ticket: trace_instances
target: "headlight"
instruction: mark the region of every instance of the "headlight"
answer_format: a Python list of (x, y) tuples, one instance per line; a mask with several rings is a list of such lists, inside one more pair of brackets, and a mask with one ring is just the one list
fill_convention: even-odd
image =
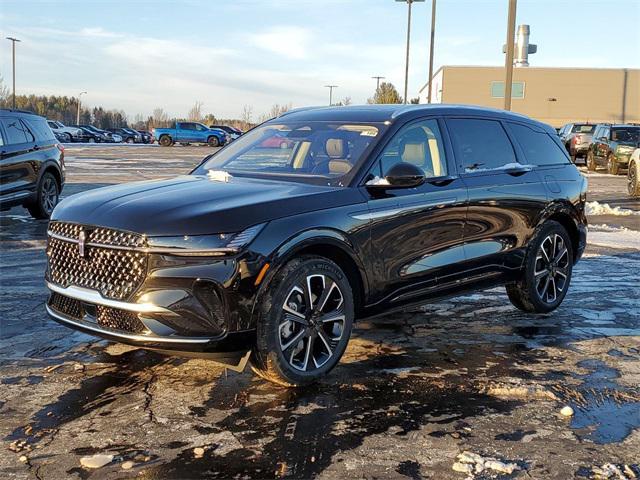
[(237, 253), (255, 239), (255, 238), (266, 224), (260, 224), (248, 228), (241, 232), (237, 233), (231, 233), (204, 235), (190, 235), (170, 237), (152, 237), (148, 238), (149, 251), (152, 253), (159, 253), (184, 256), (219, 256)]

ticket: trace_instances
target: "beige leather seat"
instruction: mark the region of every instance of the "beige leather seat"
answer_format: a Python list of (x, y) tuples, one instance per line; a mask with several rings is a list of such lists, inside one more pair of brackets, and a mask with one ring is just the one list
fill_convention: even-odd
[(328, 167), (329, 173), (336, 174), (346, 174), (351, 170), (352, 166), (348, 158), (349, 152), (349, 146), (345, 139), (337, 138), (329, 138), (325, 143), (325, 149), (326, 153), (329, 158)]

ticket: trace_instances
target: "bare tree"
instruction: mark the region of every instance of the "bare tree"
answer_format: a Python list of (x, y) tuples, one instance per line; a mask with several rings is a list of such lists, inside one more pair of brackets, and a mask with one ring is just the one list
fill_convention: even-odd
[(188, 114), (188, 120), (193, 121), (201, 121), (202, 117), (202, 110), (203, 102), (197, 101), (196, 101), (189, 111)]
[(4, 80), (1, 74), (0, 77), (0, 106), (8, 106), (9, 104), (9, 99), (11, 95), (9, 87), (4, 84)]
[(344, 106), (351, 105), (352, 103), (351, 97), (349, 96), (345, 96), (341, 101), (336, 104), (338, 106)]
[(247, 130), (250, 126), (252, 122), (253, 108), (252, 106), (244, 104), (241, 114), (242, 130)]
[(166, 127), (169, 119), (167, 114), (162, 108), (158, 107), (153, 110), (152, 117), (153, 127)]
[(269, 111), (263, 114), (259, 118), (259, 123), (262, 123), (270, 119), (275, 118), (292, 109), (292, 103), (282, 105), (278, 104), (273, 104)]

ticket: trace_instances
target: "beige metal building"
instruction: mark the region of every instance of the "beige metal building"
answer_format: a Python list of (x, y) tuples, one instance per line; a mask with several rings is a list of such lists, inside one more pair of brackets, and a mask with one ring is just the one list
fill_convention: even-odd
[[(578, 68), (514, 67), (512, 93), (512, 110), (527, 115), (556, 127), (575, 121), (602, 122), (640, 122), (640, 69)], [(505, 72), (503, 67), (465, 66), (443, 66), (434, 75), (432, 85), (432, 101), (438, 103), (461, 104), (473, 104), (503, 109)], [(427, 103), (427, 84), (419, 92), (420, 103)]]

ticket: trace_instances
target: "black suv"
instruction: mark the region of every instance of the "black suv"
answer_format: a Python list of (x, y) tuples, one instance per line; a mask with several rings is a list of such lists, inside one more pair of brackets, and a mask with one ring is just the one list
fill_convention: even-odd
[(617, 175), (621, 169), (626, 169), (633, 151), (638, 147), (640, 140), (640, 126), (631, 124), (598, 124), (593, 134), (593, 138), (587, 154), (587, 168), (594, 172), (598, 167), (602, 165), (606, 166), (608, 174)]
[[(203, 161), (189, 176), (98, 189), (66, 199), (55, 209), (48, 233), (46, 282), (51, 294), (46, 307), (50, 315), (64, 325), (106, 338), (161, 351), (197, 353), (242, 367), (248, 358), (260, 376), (283, 385), (302, 385), (318, 379), (336, 365), (345, 350), (355, 319), (428, 302), (438, 297), (505, 284), (511, 303), (525, 312), (547, 313), (558, 307), (567, 293), (574, 263), (581, 257), (586, 241), (586, 180), (570, 161), (553, 128), (517, 114), (475, 107), (378, 105), (304, 109), (288, 112), (255, 128)], [(287, 139), (285, 148), (272, 140)]]
[(17, 205), (24, 205), (33, 217), (40, 219), (49, 218), (58, 201), (65, 180), (64, 148), (58, 141), (44, 118), (27, 111), (0, 109), (0, 209), (5, 210)]

